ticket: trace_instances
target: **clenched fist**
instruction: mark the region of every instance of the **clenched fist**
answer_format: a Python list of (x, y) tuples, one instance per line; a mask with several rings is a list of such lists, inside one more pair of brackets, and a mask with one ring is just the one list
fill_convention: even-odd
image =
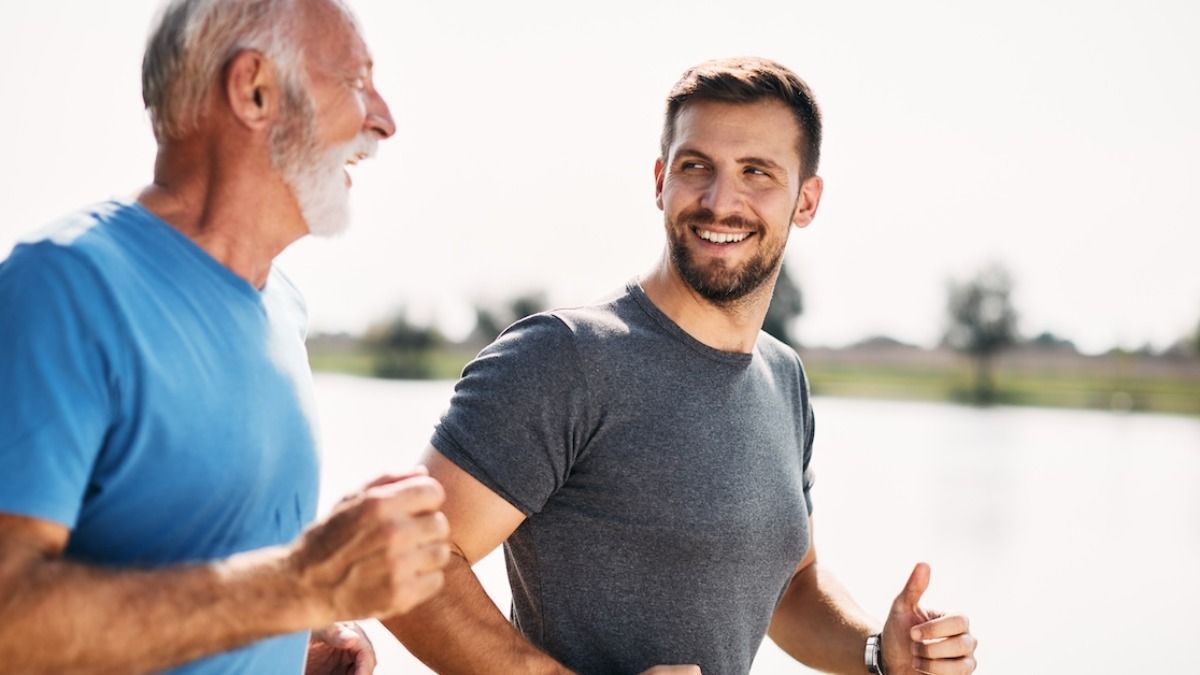
[(444, 499), (444, 489), (419, 466), (412, 474), (381, 476), (361, 490), (342, 499), (327, 518), (305, 531), (293, 546), (288, 559), (303, 594), (312, 609), (314, 626), (337, 621), (389, 616), (405, 612), (429, 598), (440, 589), (443, 582), (442, 570), (449, 558), (449, 524), (439, 509)]

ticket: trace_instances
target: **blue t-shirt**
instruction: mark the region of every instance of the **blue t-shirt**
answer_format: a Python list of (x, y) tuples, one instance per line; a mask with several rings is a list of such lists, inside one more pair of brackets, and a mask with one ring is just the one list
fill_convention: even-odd
[[(274, 269), (261, 292), (223, 266), (182, 234), (136, 203), (108, 202), (66, 218), (35, 239), (18, 245), (0, 267), (0, 511), (57, 522), (72, 529), (65, 554), (68, 559), (114, 567), (153, 567), (223, 558), (238, 552), (289, 542), (314, 518), (318, 485), (311, 376), (304, 346), (306, 311), (300, 294), (281, 273)], [(308, 635), (299, 633), (266, 640), (178, 668), (181, 673), (302, 673)]]

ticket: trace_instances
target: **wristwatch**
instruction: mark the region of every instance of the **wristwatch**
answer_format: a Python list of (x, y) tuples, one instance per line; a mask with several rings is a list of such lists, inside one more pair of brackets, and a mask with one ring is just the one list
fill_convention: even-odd
[(874, 634), (867, 638), (865, 649), (865, 663), (868, 673), (875, 675), (887, 675), (883, 665), (881, 638), (881, 634)]

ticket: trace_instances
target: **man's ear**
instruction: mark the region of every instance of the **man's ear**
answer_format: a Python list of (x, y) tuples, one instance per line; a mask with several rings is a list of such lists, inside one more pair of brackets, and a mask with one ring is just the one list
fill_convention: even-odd
[(662, 195), (665, 175), (665, 164), (663, 158), (656, 159), (654, 167), (656, 198), (656, 205), (661, 210), (664, 208)]
[(254, 130), (261, 130), (269, 127), (278, 107), (279, 90), (272, 65), (265, 55), (254, 49), (245, 49), (235, 55), (225, 70), (224, 89), (226, 99), (234, 118), (247, 128)]
[(823, 179), (819, 176), (811, 176), (803, 181), (801, 186), (793, 216), (792, 223), (799, 228), (803, 228), (810, 224), (815, 216), (818, 209), (823, 190)]

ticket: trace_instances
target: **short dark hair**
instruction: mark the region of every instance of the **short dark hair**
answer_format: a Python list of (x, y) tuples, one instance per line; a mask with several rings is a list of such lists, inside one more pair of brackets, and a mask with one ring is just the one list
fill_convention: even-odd
[(757, 57), (736, 57), (709, 61), (688, 69), (674, 86), (668, 96), (661, 142), (661, 157), (665, 161), (675, 133), (675, 124), (679, 113), (690, 100), (702, 100), (733, 103), (753, 103), (763, 100), (774, 99), (786, 104), (792, 111), (800, 129), (799, 150), (803, 179), (815, 175), (819, 161), (822, 123), (820, 110), (809, 86), (793, 72), (777, 62)]

